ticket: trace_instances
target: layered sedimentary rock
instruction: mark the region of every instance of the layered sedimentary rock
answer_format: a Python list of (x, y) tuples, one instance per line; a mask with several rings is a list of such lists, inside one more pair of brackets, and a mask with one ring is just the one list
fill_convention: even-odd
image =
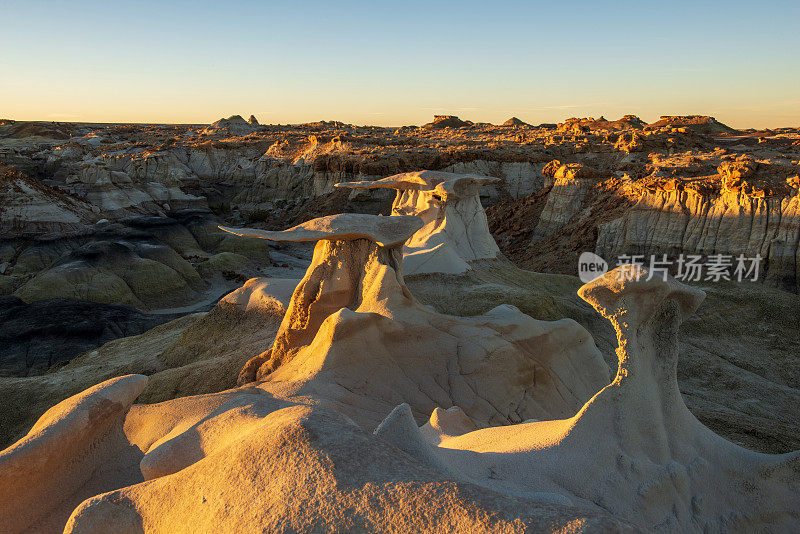
[(13, 296), (0, 297), (0, 376), (27, 376), (47, 372), (53, 365), (67, 361), (84, 352), (117, 338), (136, 335), (177, 317), (167, 314), (145, 314), (129, 306), (115, 304), (105, 305), (73, 299), (47, 299), (28, 304)]
[[(450, 529), (491, 532), (568, 529), (584, 532), (630, 531), (634, 528), (605, 514), (512, 497), (442, 476), (379, 438), (366, 434), (341, 414), (321, 407), (276, 398), (253, 388), (178, 399), (163, 404), (128, 406), (143, 378), (134, 376), (108, 381), (58, 406), (67, 423), (57, 430), (61, 439), (78, 442), (52, 456), (53, 470), (38, 470), (37, 460), (54, 451), (54, 444), (45, 441), (55, 437), (45, 418), (40, 424), (45, 430), (32, 439), (43, 442), (37, 451), (29, 440), (0, 453), (0, 461), (10, 468), (15, 460), (25, 471), (4, 470), (1, 476), (53, 477), (50, 481), (63, 489), (42, 507), (34, 500), (51, 496), (42, 485), (26, 485), (0, 504), (0, 516), (7, 531), (15, 534), (31, 523), (38, 531), (67, 533), (240, 531), (302, 529), (438, 532)], [(84, 422), (80, 419), (105, 399), (112, 401)], [(102, 416), (110, 431), (99, 438), (96, 418)], [(84, 443), (98, 445), (82, 457)], [(25, 466), (22, 452), (35, 461)], [(107, 456), (121, 446), (126, 453)]]
[(550, 162), (542, 171), (546, 179), (544, 192), (525, 201), (511, 201), (489, 209), (490, 226), (509, 257), (532, 269), (575, 273), (579, 252), (593, 251), (614, 265), (618, 257), (638, 255), (647, 263), (652, 255), (666, 255), (674, 263), (683, 255), (699, 255), (704, 259), (719, 254), (730, 257), (762, 258), (758, 279), (783, 290), (798, 292), (798, 258), (800, 166), (784, 156), (764, 160), (750, 155), (732, 155), (720, 150), (705, 154), (692, 151), (671, 155), (650, 154), (647, 166), (634, 173), (611, 172), (577, 163)]
[(141, 455), (124, 437), (123, 423), (132, 403), (146, 385), (147, 377), (140, 375), (129, 375), (107, 381), (59, 403), (43, 415), (24, 438), (0, 452), (0, 517), (5, 532), (14, 533), (29, 529), (41, 532), (59, 532), (75, 506), (87, 497), (125, 485), (140, 482), (142, 477), (137, 468)]
[(684, 405), (676, 378), (679, 326), (701, 304), (705, 293), (671, 279), (651, 278), (647, 270), (621, 266), (581, 288), (579, 294), (613, 324), (618, 340), (619, 369), (615, 380), (594, 396), (576, 415), (568, 419), (525, 423), (518, 425), (467, 431), (457, 411), (449, 410), (449, 420), (436, 411), (424, 429), (409, 426), (410, 415), (400, 407), (375, 431), (430, 467), (501, 492), (606, 511), (650, 531), (681, 532), (748, 532), (755, 530), (782, 532), (795, 530), (800, 523), (798, 485), (800, 478), (800, 451), (778, 455), (754, 453), (726, 441), (701, 424)]
[(62, 191), (46, 186), (27, 176), (15, 168), (6, 166), (0, 163), (0, 222), (0, 234), (3, 240), (14, 238), (26, 238), (35, 236), (48, 237), (61, 237), (67, 235), (78, 235), (86, 232), (86, 227), (98, 220), (97, 214), (93, 212), (89, 203), (80, 199), (67, 195)]
[[(234, 239), (217, 228), (218, 220), (207, 210), (173, 211), (171, 215), (126, 217), (112, 220), (101, 219), (85, 204), (52, 188), (40, 185), (15, 171), (8, 171), (13, 180), (3, 199), (8, 207), (0, 215), (0, 222), (5, 230), (0, 237), (0, 294), (13, 293), (27, 302), (56, 298), (70, 298), (102, 303), (119, 303), (132, 305), (142, 310), (177, 308), (202, 301), (210, 291), (219, 296), (227, 282), (224, 278), (244, 272), (252, 277), (260, 266), (269, 267), (269, 251), (264, 241)], [(36, 208), (40, 192), (42, 209)]]
[(642, 191), (636, 203), (622, 217), (600, 225), (595, 252), (605, 258), (615, 258), (624, 254), (643, 254), (666, 253), (673, 258), (681, 254), (697, 254), (705, 256), (720, 254), (737, 257), (742, 254), (747, 258), (763, 258), (759, 279), (765, 279), (772, 285), (794, 292), (800, 290), (797, 266), (800, 258), (800, 195), (787, 196), (755, 197), (740, 191), (726, 191), (714, 196), (700, 195), (691, 190), (674, 189), (666, 191)]
[[(452, 528), (493, 532), (538, 530), (706, 532), (792, 531), (797, 524), (798, 453), (767, 455), (750, 452), (725, 441), (696, 421), (684, 406), (675, 378), (678, 327), (701, 303), (704, 293), (671, 280), (647, 279), (647, 272), (617, 270), (583, 287), (579, 294), (612, 322), (618, 334), (620, 369), (615, 380), (595, 394), (573, 417), (476, 430), (474, 418), (457, 407), (433, 410), (429, 422), (419, 429), (410, 406), (402, 404), (369, 435), (331, 406), (341, 408), (330, 393), (343, 386), (329, 376), (316, 384), (316, 392), (281, 381), (266, 381), (225, 392), (177, 399), (160, 404), (127, 406), (143, 384), (143, 377), (125, 377), (105, 383), (66, 401), (44, 416), (25, 439), (0, 453), (1, 476), (41, 477), (45, 471), (64, 490), (45, 507), (26, 507), (50, 486), (29, 485), (4, 502), (0, 517), (13, 533), (33, 524), (39, 530), (74, 532), (187, 532), (196, 530), (318, 528), (432, 532)], [(253, 283), (233, 299), (241, 306), (266, 290)], [(360, 325), (334, 336), (334, 343), (344, 345), (364, 331)], [(335, 360), (348, 374), (363, 369), (363, 362), (339, 358)], [(62, 442), (76, 443), (52, 456), (56, 432)], [(105, 406), (114, 415), (97, 418), (93, 406)], [(42, 472), (38, 458), (58, 458)], [(99, 426), (100, 420), (111, 427), (105, 434)], [(279, 370), (304, 357), (299, 354)]]
[(401, 251), (402, 244), (423, 225), (418, 216), (377, 216), (346, 214), (314, 220), (283, 232), (227, 229), (238, 234), (277, 240), (318, 240), (311, 265), (297, 287), (272, 347), (243, 367), (239, 383), (261, 380), (266, 388), (290, 388), (294, 395), (307, 394), (327, 399), (367, 429), (379, 422), (378, 408), (396, 399), (408, 402), (417, 414), (427, 414), (436, 406), (460, 405), (479, 426), (495, 421), (501, 424), (560, 413), (571, 413), (602, 384), (609, 371), (588, 332), (572, 320), (538, 321), (505, 304), (477, 317), (457, 317), (440, 314), (419, 303), (404, 284)]
[[(670, 117), (645, 127), (634, 115), (615, 120), (569, 119), (560, 127), (496, 126), (440, 116), (429, 128), (405, 127), (399, 129), (355, 126), (332, 121), (289, 126), (255, 126), (237, 116), (208, 128), (189, 125), (77, 125), (38, 123), (0, 124), (0, 161), (18, 166), (32, 178), (85, 205), (93, 216), (92, 222), (105, 219), (114, 221), (142, 215), (171, 216), (178, 210), (213, 210), (234, 224), (265, 220), (272, 228), (280, 227), (287, 214), (314, 204), (323, 196), (321, 215), (364, 210), (362, 198), (335, 197), (335, 183), (374, 180), (399, 173), (425, 169), (493, 176), (502, 181), (480, 190), (485, 204), (543, 194), (552, 181), (542, 171), (553, 160), (594, 169), (603, 179), (587, 192), (582, 179), (553, 188), (552, 209), (520, 231), (543, 242), (570, 216), (597, 219), (584, 234), (595, 233), (608, 209), (594, 205), (598, 187), (614, 190), (623, 203), (630, 196), (622, 190), (623, 175), (664, 189), (673, 180), (685, 185), (698, 183), (696, 170), (713, 164), (703, 176), (712, 176), (723, 158), (752, 157), (756, 164), (737, 169), (719, 170), (717, 182), (737, 187), (737, 180), (747, 183), (738, 189), (751, 196), (771, 190), (781, 199), (787, 194), (761, 185), (777, 166), (797, 167), (798, 132), (789, 128), (759, 131), (735, 131), (708, 117)], [(23, 277), (8, 278), (0, 272), (0, 291), (7, 293), (22, 285)], [(82, 233), (93, 234), (93, 225), (80, 223)], [(13, 267), (13, 254), (2, 254), (2, 261)], [(549, 243), (543, 243), (542, 256), (552, 256)], [(498, 215), (498, 224), (512, 219), (511, 214)], [(378, 202), (373, 202), (369, 212), (379, 212)], [(688, 213), (691, 218), (702, 219), (703, 213)], [(597, 236), (585, 236), (594, 245)]]
[(577, 163), (563, 164), (557, 160), (553, 160), (543, 168), (542, 173), (545, 177), (544, 188), (550, 188), (545, 205), (541, 213), (538, 223), (533, 231), (533, 240), (541, 239), (550, 235), (563, 226), (581, 210), (587, 195), (598, 180), (598, 172), (590, 167)]
[(485, 214), (478, 194), (481, 187), (500, 180), (488, 176), (466, 175), (429, 171), (405, 173), (374, 181), (350, 182), (338, 183), (337, 187), (360, 189), (397, 189), (392, 206), (392, 216), (415, 215), (422, 218), (425, 225), (407, 241), (403, 249), (404, 272), (408, 275), (437, 272), (451, 274), (461, 273), (470, 269), (470, 264), (479, 260), (492, 260), (498, 257), (499, 249), (489, 231)]

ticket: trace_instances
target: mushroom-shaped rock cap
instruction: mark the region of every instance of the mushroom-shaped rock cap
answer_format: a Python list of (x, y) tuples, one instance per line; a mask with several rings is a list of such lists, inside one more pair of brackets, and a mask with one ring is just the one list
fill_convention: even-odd
[(338, 187), (367, 189), (376, 188), (386, 188), (402, 190), (411, 189), (429, 190), (440, 187), (449, 192), (458, 192), (465, 184), (482, 186), (500, 181), (500, 178), (470, 174), (462, 174), (438, 171), (425, 170), (398, 174), (374, 181), (342, 182), (334, 185)]
[(627, 311), (628, 322), (641, 324), (648, 320), (663, 301), (673, 299), (678, 303), (683, 321), (693, 314), (705, 298), (705, 292), (683, 284), (667, 273), (666, 281), (661, 273), (650, 275), (649, 271), (643, 267), (634, 265), (623, 265), (614, 269), (579, 288), (577, 294), (605, 317), (610, 318), (618, 316)]
[(347, 213), (313, 219), (283, 231), (271, 231), (259, 229), (218, 227), (223, 230), (240, 236), (261, 238), (277, 241), (292, 241), (343, 240), (368, 239), (381, 246), (390, 247), (400, 246), (424, 225), (421, 218), (417, 216), (382, 216), (363, 214)]

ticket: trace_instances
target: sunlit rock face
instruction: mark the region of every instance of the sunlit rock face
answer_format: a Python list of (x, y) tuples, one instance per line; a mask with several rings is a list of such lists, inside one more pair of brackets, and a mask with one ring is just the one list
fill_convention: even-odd
[(398, 190), (392, 206), (392, 215), (415, 215), (422, 218), (425, 225), (407, 241), (403, 249), (404, 273), (409, 274), (438, 273), (455, 274), (462, 273), (470, 269), (470, 263), (480, 260), (489, 260), (498, 258), (499, 249), (489, 231), (485, 214), (478, 194), (480, 187), (500, 181), (492, 177), (428, 171), (421, 171), (391, 176), (382, 180), (338, 183), (337, 187), (360, 189), (374, 189), (385, 188)]
[(405, 400), (421, 418), (438, 406), (458, 405), (480, 426), (509, 423), (573, 413), (608, 380), (608, 369), (588, 332), (572, 320), (538, 321), (505, 304), (482, 315), (465, 318), (440, 314), (419, 303), (404, 284), (400, 253), (403, 242), (421, 228), (423, 221), (417, 216), (388, 217), (345, 214), (311, 221), (283, 232), (229, 229), (238, 234), (278, 240), (318, 239), (312, 263), (295, 290), (272, 349), (248, 362), (240, 376), (240, 382), (261, 381), (264, 388), (289, 387), (295, 395), (311, 395), (327, 399), (365, 428), (373, 428), (380, 420), (379, 407), (391, 407)]
[(162, 404), (132, 406), (125, 421), (124, 436), (139, 461), (135, 475), (143, 482), (131, 485), (120, 476), (118, 489), (86, 499), (75, 508), (63, 531), (68, 533), (240, 531), (266, 531), (330, 529), (348, 531), (440, 532), (446, 530), (490, 532), (568, 530), (584, 532), (634, 531), (633, 527), (606, 514), (512, 497), (443, 476), (379, 438), (365, 433), (343, 415), (321, 406), (278, 399), (253, 388), (178, 399)]
[(14, 533), (26, 531), (45, 532), (60, 532), (74, 507), (85, 499), (99, 493), (144, 480), (137, 468), (142, 454), (125, 439), (123, 424), (131, 405), (147, 383), (147, 377), (142, 375), (128, 375), (107, 381), (67, 399), (48, 410), (22, 439), (0, 453), (0, 516), (4, 532)]
[(207, 133), (224, 133), (229, 135), (240, 136), (249, 134), (255, 131), (258, 123), (252, 115), (249, 122), (244, 120), (241, 115), (234, 115), (228, 118), (222, 118), (208, 126), (204, 131)]
[[(622, 221), (623, 229), (605, 225), (624, 216), (622, 207), (637, 202), (638, 196), (672, 189), (701, 191), (713, 212), (728, 208), (702, 189), (739, 191), (753, 199), (763, 195), (774, 228), (788, 226), (787, 235), (770, 229), (754, 237), (769, 247), (768, 283), (797, 292), (796, 269), (790, 269), (796, 251), (790, 230), (797, 220), (790, 206), (776, 206), (795, 195), (785, 181), (797, 177), (800, 138), (796, 128), (738, 132), (707, 116), (665, 117), (649, 126), (631, 114), (618, 119), (571, 118), (558, 125), (493, 125), (440, 117), (429, 127), (380, 128), (329, 121), (297, 125), (255, 125), (236, 115), (208, 127), (187, 125), (91, 125), (36, 123), (0, 123), (0, 161), (9, 163), (86, 205), (95, 220), (116, 220), (141, 215), (170, 216), (177, 211), (211, 209), (236, 224), (269, 219), (273, 228), (287, 212), (310, 210), (319, 197), (331, 202), (320, 211), (306, 214), (306, 218), (346, 211), (365, 211), (361, 201), (336, 196), (334, 187), (338, 182), (367, 181), (421, 169), (497, 177), (501, 181), (479, 190), (485, 205), (509, 201), (532, 204), (530, 217), (513, 217), (523, 209), (493, 210), (492, 229), (508, 235), (495, 236), (508, 258), (524, 253), (535, 236), (538, 249), (530, 251), (532, 269), (574, 273), (573, 252), (594, 249), (596, 245), (613, 254), (624, 249), (626, 254), (671, 252), (695, 253), (691, 246), (699, 231), (714, 235), (715, 221), (687, 200), (678, 202), (688, 217), (683, 241), (672, 218), (662, 225), (655, 213), (641, 231), (644, 235), (670, 233), (670, 241), (638, 239), (637, 222)], [(597, 171), (595, 183), (578, 174), (555, 185), (543, 171), (552, 160)], [(719, 234), (720, 245), (739, 239), (736, 229), (722, 224)], [(0, 278), (0, 291), (20, 286), (21, 279)], [(741, 198), (743, 225), (749, 215), (762, 213), (761, 207), (747, 208)], [(639, 185), (646, 193), (628, 191), (626, 180)], [(546, 210), (540, 205), (536, 195), (545, 196)], [(601, 202), (610, 196), (618, 209)], [(742, 158), (751, 158), (753, 163), (732, 164)], [(664, 201), (648, 197), (648, 206)], [(34, 217), (26, 228), (35, 228), (38, 223)], [(0, 249), (0, 265), (7, 260)]]
[(597, 182), (600, 176), (596, 169), (579, 163), (570, 163), (566, 164), (554, 159), (543, 168), (544, 186), (550, 188), (545, 205), (542, 211), (538, 222), (533, 231), (533, 241), (539, 240), (552, 234), (574, 217), (581, 209), (588, 193)]
[(754, 197), (742, 191), (725, 191), (718, 195), (711, 196), (698, 194), (692, 191), (669, 190), (665, 191), (642, 191), (633, 207), (621, 217), (599, 226), (596, 253), (605, 258), (615, 258), (624, 254), (667, 253), (674, 257), (681, 253), (702, 255), (721, 254), (754, 258), (758, 255), (764, 259), (759, 278), (777, 287), (794, 292), (800, 291), (800, 275), (798, 268), (800, 229), (800, 195), (763, 197)]
[(701, 304), (705, 293), (671, 279), (649, 278), (647, 270), (621, 266), (581, 288), (579, 294), (614, 325), (618, 340), (619, 371), (614, 381), (601, 390), (572, 418), (469, 431), (453, 409), (443, 420), (439, 411), (423, 429), (412, 432), (400, 408), (376, 432), (389, 437), (401, 435), (397, 428), (406, 428), (404, 440), (392, 441), (430, 466), (501, 492), (603, 510), (652, 532), (711, 532), (794, 531), (800, 526), (798, 486), (800, 478), (800, 451), (777, 455), (755, 453), (732, 444), (702, 425), (687, 409), (679, 392), (676, 375), (679, 325)]

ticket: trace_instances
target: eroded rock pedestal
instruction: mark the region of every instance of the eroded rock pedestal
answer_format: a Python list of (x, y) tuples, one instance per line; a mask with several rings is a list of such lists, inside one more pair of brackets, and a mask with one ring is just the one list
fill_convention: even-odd
[(458, 405), (479, 426), (571, 415), (608, 380), (608, 369), (588, 332), (573, 320), (537, 321), (508, 305), (499, 306), (482, 315), (467, 318), (443, 315), (417, 302), (404, 283), (400, 255), (402, 243), (422, 226), (419, 217), (345, 214), (313, 220), (283, 232), (237, 229), (227, 229), (237, 234), (281, 240), (319, 239), (311, 265), (296, 289), (273, 346), (243, 367), (239, 382), (263, 381), (260, 386), (284, 395), (308, 395), (328, 400), (366, 429), (373, 429), (391, 407), (406, 401), (421, 419), (436, 407)]
[(403, 249), (405, 274), (440, 273), (458, 274), (470, 269), (470, 263), (479, 260), (497, 259), (500, 251), (489, 231), (486, 217), (479, 196), (479, 187), (501, 181), (487, 176), (467, 175), (435, 171), (420, 171), (400, 174), (376, 181), (344, 182), (335, 186), (360, 189), (388, 188), (398, 190), (392, 206), (392, 215), (417, 215), (423, 219), (425, 225), (407, 241)]
[[(607, 511), (653, 532), (791, 532), (800, 527), (800, 451), (777, 455), (758, 454), (730, 443), (701, 424), (684, 405), (676, 378), (679, 326), (701, 304), (705, 293), (671, 279), (650, 278), (646, 270), (634, 271), (628, 266), (619, 268), (582, 287), (578, 294), (614, 324), (618, 339), (619, 370), (616, 379), (598, 393), (572, 418), (464, 432), (463, 425), (448, 424), (441, 414), (421, 429), (411, 433), (399, 407), (377, 431), (431, 467), (502, 492)], [(392, 437), (400, 435), (396, 428), (406, 428), (402, 441)]]

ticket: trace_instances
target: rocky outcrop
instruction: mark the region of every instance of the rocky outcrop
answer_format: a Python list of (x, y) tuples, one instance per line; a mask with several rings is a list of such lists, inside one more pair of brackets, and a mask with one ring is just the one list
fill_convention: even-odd
[(481, 186), (499, 181), (492, 177), (428, 171), (405, 173), (374, 181), (341, 183), (336, 186), (358, 189), (373, 189), (388, 188), (397, 190), (392, 207), (392, 216), (414, 215), (421, 217), (424, 224), (406, 243), (403, 249), (404, 272), (408, 275), (437, 272), (455, 274), (471, 269), (470, 264), (480, 260), (492, 260), (498, 258), (499, 250), (490, 233), (478, 193)]
[[(683, 285), (671, 278), (649, 277), (646, 269), (618, 268), (582, 287), (579, 294), (615, 325), (618, 341), (619, 370), (614, 381), (599, 392), (573, 418), (463, 432), (467, 428), (451, 425), (433, 441), (429, 431), (406, 432), (405, 440), (393, 442), (434, 469), (442, 463), (448, 472), (500, 492), (607, 511), (648, 531), (688, 532), (773, 530), (777, 532), (794, 530), (799, 523), (797, 482), (800, 471), (800, 451), (772, 456), (748, 451), (721, 438), (697, 421), (685, 406), (676, 379), (679, 325), (695, 311), (705, 297), (702, 291)], [(382, 435), (390, 438), (396, 434), (383, 430)], [(403, 424), (397, 416), (392, 425)], [(430, 427), (441, 426), (432, 420)]]
[(435, 115), (433, 121), (422, 126), (421, 128), (427, 130), (435, 130), (447, 128), (460, 128), (469, 126), (471, 123), (460, 120), (458, 117), (450, 115)]
[[(748, 261), (761, 256), (757, 279), (784, 290), (798, 293), (798, 196), (800, 189), (797, 164), (783, 159), (762, 159), (749, 155), (737, 155), (715, 150), (710, 154), (683, 153), (671, 155), (649, 154), (647, 166), (629, 174), (605, 170), (582, 163), (564, 163), (555, 159), (542, 168), (544, 179), (542, 192), (522, 201), (506, 201), (490, 209), (491, 228), (507, 256), (526, 267), (539, 270), (575, 273), (579, 252), (592, 251), (615, 265), (617, 258), (636, 255), (648, 263), (651, 256), (666, 256), (675, 265), (681, 256), (699, 255), (704, 263), (709, 256), (723, 255), (735, 263), (740, 255)], [(735, 278), (733, 264), (725, 276)]]
[(714, 117), (697, 115), (692, 115), (688, 116), (661, 116), (660, 120), (648, 125), (647, 128), (651, 130), (663, 128), (683, 128), (707, 135), (736, 134), (738, 131), (718, 121)]
[(244, 120), (240, 115), (234, 115), (228, 118), (222, 118), (208, 126), (203, 132), (213, 134), (220, 133), (224, 133), (229, 135), (240, 136), (246, 135), (252, 133), (257, 125)]
[(0, 265), (6, 265), (0, 272), (0, 287), (7, 283), (16, 296), (27, 302), (55, 298), (71, 298), (103, 303), (123, 303), (145, 310), (181, 307), (202, 301), (210, 290), (217, 299), (229, 282), (224, 276), (255, 276), (257, 269), (270, 266), (269, 250), (265, 242), (253, 239), (236, 239), (218, 229), (214, 219), (208, 212), (184, 211), (173, 213), (173, 217), (132, 217), (113, 222), (101, 221), (85, 231), (88, 235), (54, 239), (47, 234), (23, 240), (0, 241)]
[(531, 125), (527, 123), (523, 122), (523, 121), (516, 117), (512, 117), (502, 123), (502, 126), (507, 127), (531, 127)]
[(443, 406), (458, 404), (481, 427), (494, 420), (502, 424), (534, 417), (543, 418), (555, 413), (571, 413), (602, 384), (608, 369), (586, 330), (572, 320), (536, 321), (512, 306), (498, 306), (487, 313), (473, 317), (455, 317), (437, 313), (417, 301), (405, 285), (399, 249), (423, 223), (417, 216), (376, 216), (346, 214), (315, 220), (280, 233), (230, 228), (234, 233), (280, 240), (318, 240), (311, 265), (296, 288), (274, 343), (269, 350), (247, 363), (239, 377), (242, 384), (256, 380), (266, 388), (282, 388), (289, 383), (294, 394), (323, 397), (368, 430), (378, 424), (377, 408), (396, 398), (408, 402), (416, 414), (429, 414), (438, 398)]
[(553, 234), (581, 210), (588, 194), (596, 183), (601, 179), (597, 170), (579, 163), (562, 164), (559, 160), (553, 160), (543, 168), (542, 173), (545, 177), (544, 188), (550, 187), (545, 206), (541, 212), (539, 220), (533, 232), (533, 241), (539, 240)]
[[(753, 197), (741, 192), (725, 192), (719, 195), (705, 196), (688, 191), (673, 190), (669, 191), (642, 191), (635, 205), (621, 217), (600, 225), (595, 252), (602, 257), (612, 259), (624, 254), (667, 254), (674, 259), (680, 254), (694, 254), (706, 257), (717, 253), (734, 257), (763, 258), (758, 278), (774, 286), (794, 292), (800, 291), (800, 279), (797, 269), (800, 252), (798, 245), (800, 238), (800, 196), (780, 197)], [(732, 277), (734, 264), (728, 275)]]
[(90, 498), (77, 507), (64, 528), (67, 533), (100, 533), (123, 528), (131, 532), (186, 532), (228, 530), (282, 531), (289, 528), (433, 533), (448, 530), (492, 532), (548, 530), (578, 526), (583, 532), (630, 531), (630, 526), (603, 513), (581, 511), (508, 496), (441, 476), (380, 438), (366, 434), (340, 414), (327, 409), (279, 400), (249, 389), (231, 392), (178, 400), (162, 405), (136, 407), (128, 417), (128, 439), (146, 453), (139, 464), (148, 481)]
[(90, 204), (83, 200), (67, 195), (56, 189), (42, 184), (14, 168), (0, 164), (0, 240), (35, 237), (50, 238), (86, 234), (88, 226), (92, 225), (99, 217)]
[(635, 115), (628, 114), (615, 121), (610, 121), (601, 116), (598, 120), (592, 117), (586, 118), (569, 118), (563, 123), (558, 124), (558, 130), (563, 131), (583, 132), (601, 130), (615, 131), (626, 130), (640, 130), (646, 126), (645, 122)]
[(54, 406), (44, 414), (25, 437), (0, 453), (0, 518), (5, 532), (14, 533), (26, 531), (55, 532), (61, 530), (74, 507), (87, 497), (125, 485), (141, 482), (142, 478), (136, 468), (142, 455), (140, 450), (134, 447), (124, 438), (123, 425), (128, 410), (148, 381), (143, 375), (128, 375), (101, 383)]

